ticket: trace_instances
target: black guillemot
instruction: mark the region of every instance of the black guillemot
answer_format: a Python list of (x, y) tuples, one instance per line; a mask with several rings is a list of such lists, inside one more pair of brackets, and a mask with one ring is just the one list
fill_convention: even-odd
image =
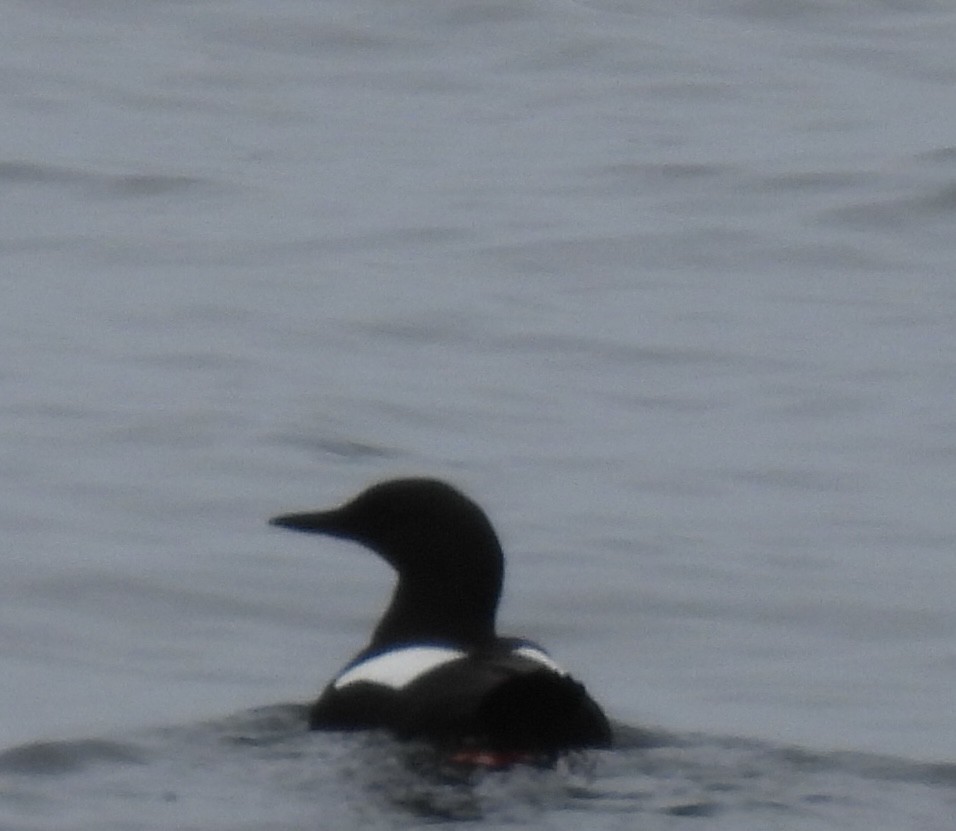
[(576, 681), (533, 641), (496, 635), (495, 617), (503, 580), (504, 557), (496, 534), (483, 509), (450, 485), (432, 478), (405, 478), (377, 483), (337, 509), (277, 516), (269, 521), (272, 525), (352, 540), (372, 549), (395, 569), (399, 578), (388, 607), (366, 647), (334, 677), (308, 712), (312, 730), (388, 729), (401, 738), (426, 740), (448, 750), (454, 760), (517, 759), (585, 747), (609, 747), (612, 739), (610, 725), (601, 708)]

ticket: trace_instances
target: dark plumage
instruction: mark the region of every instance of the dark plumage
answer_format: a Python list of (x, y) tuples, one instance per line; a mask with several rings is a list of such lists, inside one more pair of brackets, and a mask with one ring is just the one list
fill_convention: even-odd
[(384, 727), (404, 738), (423, 738), (455, 750), (463, 748), (526, 753), (554, 752), (573, 748), (610, 746), (611, 732), (606, 716), (581, 685), (559, 668), (538, 645), (522, 639), (497, 637), (494, 620), (502, 586), (504, 557), (495, 532), (482, 509), (450, 485), (435, 479), (396, 479), (375, 485), (335, 510), (279, 515), (270, 524), (357, 541), (373, 550), (394, 568), (399, 578), (388, 608), (375, 629), (369, 644), (333, 679), (309, 711), (311, 728), (352, 730)]

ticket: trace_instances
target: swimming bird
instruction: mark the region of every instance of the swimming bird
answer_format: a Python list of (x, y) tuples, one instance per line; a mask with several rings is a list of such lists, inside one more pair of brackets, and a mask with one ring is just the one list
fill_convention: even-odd
[(329, 683), (309, 711), (310, 728), (318, 730), (388, 729), (402, 739), (423, 739), (447, 749), (457, 759), (521, 759), (534, 754), (552, 754), (576, 748), (611, 746), (611, 729), (604, 713), (588, 692), (532, 640), (496, 635), (496, 614), (503, 581), (504, 557), (497, 535), (483, 509), (448, 483), (430, 478), (402, 478), (377, 483), (336, 509), (280, 515), (269, 520), (271, 525), (355, 541), (371, 549), (397, 571), (398, 579), (388, 607), (367, 644)]

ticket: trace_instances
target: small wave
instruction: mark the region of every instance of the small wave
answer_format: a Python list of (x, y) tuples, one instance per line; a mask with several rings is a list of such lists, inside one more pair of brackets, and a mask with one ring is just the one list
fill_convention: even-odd
[(109, 173), (22, 161), (0, 161), (0, 181), (12, 184), (66, 186), (83, 188), (88, 196), (127, 197), (149, 197), (209, 186), (213, 184), (210, 180), (183, 174), (137, 173)]
[(910, 227), (914, 225), (937, 221), (951, 222), (953, 213), (956, 209), (956, 183), (951, 182), (913, 197), (896, 198), (839, 208), (824, 215), (825, 222), (835, 220), (852, 228), (894, 229)]
[(571, 753), (549, 766), (520, 765), (506, 770), (463, 769), (450, 764), (428, 746), (399, 742), (381, 733), (312, 733), (307, 730), (306, 705), (287, 704), (252, 709), (221, 719), (139, 732), (130, 739), (95, 739), (31, 743), (0, 752), (0, 781), (7, 806), (27, 806), (32, 817), (40, 810), (54, 829), (64, 817), (137, 818), (137, 827), (253, 827), (310, 828), (419, 827), (422, 823), (472, 821), (495, 824), (531, 824), (572, 831), (630, 827), (635, 821), (645, 828), (696, 828), (702, 817), (721, 828), (758, 827), (812, 831), (832, 828), (893, 829), (917, 825), (924, 831), (949, 829), (956, 786), (956, 765), (845, 751), (817, 751), (733, 737), (720, 737), (617, 724), (614, 750)]
[(651, 747), (639, 748), (607, 756), (603, 780), (595, 783), (595, 791), (608, 808), (683, 816), (742, 816), (775, 815), (787, 827), (784, 817), (814, 819), (823, 827), (853, 818), (852, 828), (865, 817), (881, 818), (872, 827), (893, 827), (893, 817), (925, 816), (926, 828), (937, 827), (932, 820), (945, 818), (956, 786), (956, 765), (947, 763), (924, 763), (891, 756), (849, 751), (817, 751), (738, 738), (695, 735), (660, 734), (670, 738)]
[(100, 739), (83, 739), (79, 740), (37, 742), (16, 746), (0, 753), (0, 773), (53, 775), (79, 771), (91, 765), (100, 763), (141, 764), (145, 761), (142, 751), (132, 744)]

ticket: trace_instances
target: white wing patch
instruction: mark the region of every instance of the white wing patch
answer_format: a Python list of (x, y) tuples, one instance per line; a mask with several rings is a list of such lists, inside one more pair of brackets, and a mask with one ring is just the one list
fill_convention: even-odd
[(438, 667), (466, 656), (466, 652), (448, 647), (416, 646), (393, 650), (367, 659), (347, 670), (337, 677), (333, 683), (334, 689), (340, 689), (354, 683), (363, 682), (379, 684), (399, 691), (420, 676)]
[(530, 645), (521, 646), (513, 650), (514, 654), (522, 656), (540, 664), (558, 674), (563, 675), (568, 675), (567, 671), (557, 663), (541, 649)]

